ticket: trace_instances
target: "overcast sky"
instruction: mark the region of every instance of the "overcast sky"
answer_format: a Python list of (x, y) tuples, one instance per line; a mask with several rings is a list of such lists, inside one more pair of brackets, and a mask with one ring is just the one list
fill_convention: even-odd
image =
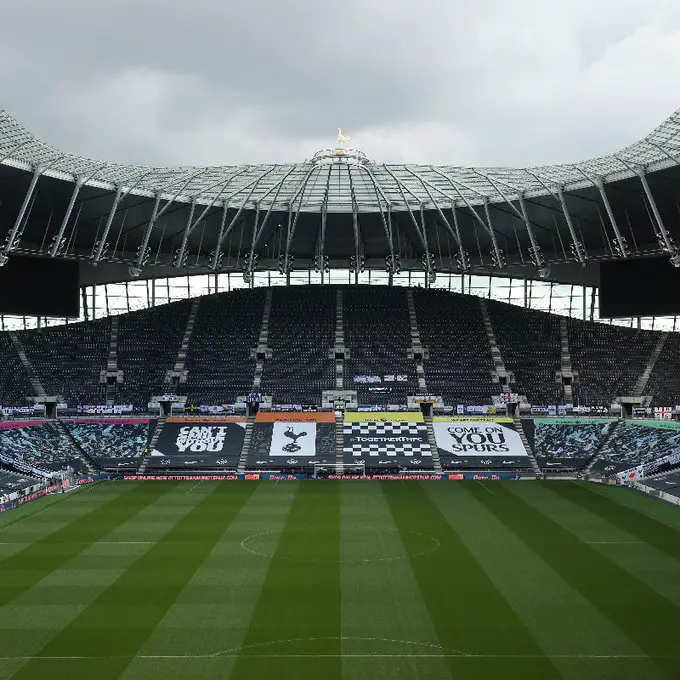
[(352, 144), (377, 161), (512, 166), (572, 161), (611, 152), (643, 136), (680, 106), (680, 2), (674, 0), (219, 0), (0, 0), (0, 104), (38, 136), (65, 150), (112, 161), (146, 164), (218, 164), (299, 161), (334, 144), (337, 126), (352, 136)]

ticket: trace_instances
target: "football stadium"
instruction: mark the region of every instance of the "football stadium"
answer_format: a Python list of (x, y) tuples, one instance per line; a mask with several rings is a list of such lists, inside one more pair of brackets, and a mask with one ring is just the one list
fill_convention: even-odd
[(45, 143), (7, 112), (0, 110), (0, 564), (0, 680), (48, 678), (376, 679), (532, 678), (661, 680), (680, 677), (680, 302), (680, 254), (677, 243), (680, 111), (619, 152), (573, 164), (511, 169), (381, 163), (353, 147), (345, 134), (301, 163), (197, 167), (128, 166), (75, 155)]

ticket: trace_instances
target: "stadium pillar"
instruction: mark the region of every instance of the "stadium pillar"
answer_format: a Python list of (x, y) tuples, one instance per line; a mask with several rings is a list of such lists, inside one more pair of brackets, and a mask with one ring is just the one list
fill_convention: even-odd
[(7, 256), (14, 248), (18, 236), (20, 236), (21, 227), (36, 187), (38, 181), (44, 169), (38, 165), (35, 169), (27, 191), (20, 209), (13, 226), (6, 239), (0, 259), (0, 265), (5, 264)]
[(620, 231), (610, 203), (604, 187), (604, 182), (599, 178), (595, 178), (594, 183), (600, 194), (606, 211), (615, 234), (620, 257), (628, 257), (628, 251), (625, 240)]
[(651, 209), (658, 226), (655, 230), (657, 237), (662, 248), (671, 255), (677, 255), (677, 248), (672, 238), (666, 228), (650, 188), (648, 182), (646, 175), (643, 168), (639, 167), (636, 171), (640, 179), (646, 196), (650, 204)]

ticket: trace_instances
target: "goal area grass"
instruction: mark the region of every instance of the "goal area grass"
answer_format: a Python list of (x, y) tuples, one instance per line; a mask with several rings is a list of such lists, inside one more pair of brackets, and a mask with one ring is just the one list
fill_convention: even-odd
[(443, 680), (503, 678), (584, 680), (595, 679), (658, 680), (680, 677), (680, 509), (624, 489), (574, 482), (296, 481), (292, 482), (110, 481), (36, 502), (0, 516), (0, 679), (177, 680), (286, 680), (312, 678), (327, 680)]

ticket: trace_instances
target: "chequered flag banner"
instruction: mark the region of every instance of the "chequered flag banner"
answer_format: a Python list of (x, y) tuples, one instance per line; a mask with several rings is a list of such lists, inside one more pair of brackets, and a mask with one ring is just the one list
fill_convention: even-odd
[(427, 426), (421, 423), (405, 422), (358, 422), (358, 423), (343, 423), (343, 451), (346, 458), (404, 457), (421, 459), (432, 455), (427, 435)]

